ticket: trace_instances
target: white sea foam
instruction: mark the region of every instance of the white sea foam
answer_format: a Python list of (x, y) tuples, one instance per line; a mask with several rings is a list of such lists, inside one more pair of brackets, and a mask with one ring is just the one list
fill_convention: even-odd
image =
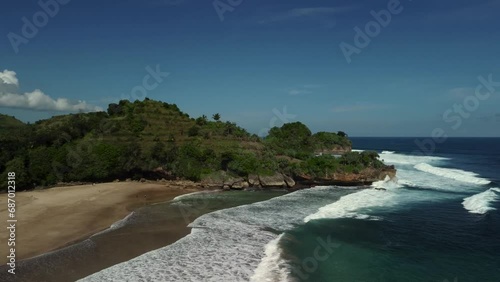
[(265, 255), (262, 259), (258, 266), (255, 270), (254, 273), (250, 279), (251, 282), (275, 282), (288, 281), (290, 273), (289, 266), (282, 258), (282, 251), (279, 245), (280, 240), (284, 234), (282, 234), (275, 239), (274, 239), (266, 245), (265, 250)]
[(341, 197), (338, 201), (322, 207), (315, 213), (304, 218), (304, 222), (308, 222), (312, 220), (328, 218), (330, 219), (337, 218), (346, 218), (369, 219), (376, 220), (380, 218), (368, 215), (368, 213), (372, 208), (392, 206), (398, 203), (393, 200), (397, 197), (393, 190), (401, 186), (398, 183), (386, 177), (384, 181), (375, 182), (373, 185), (374, 188), (383, 188), (387, 190), (383, 191), (379, 191), (374, 189), (367, 189)]
[(171, 202), (176, 202), (187, 198), (191, 198), (192, 196), (196, 196), (201, 194), (214, 193), (218, 193), (222, 191), (223, 190), (214, 190), (212, 191), (202, 191), (194, 192), (177, 196), (171, 200), (173, 201)]
[(105, 233), (118, 229), (126, 225), (131, 219), (134, 215), (136, 213), (132, 212), (122, 219), (114, 223), (108, 228), (99, 232), (96, 233), (91, 236), (92, 237), (104, 234)]
[(425, 156), (411, 155), (399, 154), (392, 152), (385, 151), (379, 154), (381, 160), (389, 164), (400, 165), (413, 165), (421, 163), (434, 163), (446, 160), (450, 160), (448, 158), (432, 156)]
[(296, 225), (302, 223), (302, 219), (320, 206), (335, 199), (331, 187), (321, 187), (306, 190), (302, 190), (266, 201), (213, 212), (202, 216), (193, 221), (189, 226), (193, 228), (191, 234), (169, 246), (147, 253), (126, 262), (121, 263), (82, 279), (82, 281), (233, 281), (249, 281), (251, 277), (284, 277), (284, 262), (280, 262), (278, 268), (266, 268), (270, 261), (275, 260), (277, 254), (273, 250), (273, 245), (268, 243), (279, 238), (277, 234), (266, 230), (271, 229), (284, 231), (291, 229)]
[(478, 177), (478, 174), (471, 172), (458, 169), (435, 167), (426, 163), (421, 163), (414, 166), (418, 170), (439, 176), (463, 182), (480, 185), (485, 185), (491, 183), (491, 181)]
[[(344, 196), (337, 201), (324, 206), (318, 209), (316, 213), (307, 216), (304, 220), (306, 222), (318, 219), (350, 218), (376, 220), (381, 218), (373, 215), (373, 211), (382, 208), (392, 208), (396, 206), (400, 209), (412, 203), (436, 201), (437, 202), (446, 199), (456, 198), (460, 194), (446, 193), (436, 195), (432, 190), (460, 192), (470, 191), (471, 187), (461, 182), (455, 181), (444, 181), (441, 176), (430, 174), (416, 169), (412, 166), (403, 166), (404, 168), (398, 168), (397, 177), (392, 179), (387, 176), (385, 180), (372, 183), (372, 187), (377, 188), (384, 188), (385, 192), (374, 189), (370, 189), (364, 190)], [(421, 188), (417, 190), (399, 189), (404, 187)], [(395, 154), (390, 154), (403, 159), (404, 155)], [(424, 157), (431, 162), (437, 160), (429, 157)], [(429, 189), (429, 191), (421, 190), (423, 189)]]
[(490, 205), (494, 202), (500, 201), (500, 188), (491, 188), (491, 189), (464, 199), (463, 204), (464, 208), (468, 210), (471, 213), (480, 214), (484, 214), (488, 212), (496, 209)]

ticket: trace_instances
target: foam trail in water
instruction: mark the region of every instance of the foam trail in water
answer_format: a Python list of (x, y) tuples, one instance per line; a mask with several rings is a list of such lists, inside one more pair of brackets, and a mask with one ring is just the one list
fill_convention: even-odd
[(199, 191), (190, 193), (177, 196), (173, 199), (172, 198), (172, 202), (176, 202), (182, 200), (182, 199), (191, 198), (193, 196), (201, 194), (213, 193), (217, 193), (223, 191), (221, 190), (214, 190), (212, 191)]
[(113, 230), (115, 230), (121, 228), (127, 224), (135, 214), (135, 212), (132, 212), (129, 214), (124, 218), (114, 223), (108, 228), (99, 232), (96, 233), (89, 237), (92, 237), (104, 234)]
[(396, 194), (391, 190), (401, 187), (398, 183), (388, 177), (383, 181), (375, 182), (373, 185), (374, 188), (383, 188), (387, 191), (381, 191), (373, 189), (367, 189), (341, 197), (338, 201), (320, 208), (317, 212), (304, 218), (304, 222), (308, 222), (312, 220), (327, 218), (331, 219), (334, 218), (346, 218), (369, 219), (379, 219), (376, 217), (370, 216), (360, 211), (362, 209), (366, 209), (380, 207), (386, 207), (398, 204), (395, 200)]
[(468, 210), (471, 213), (480, 214), (484, 214), (490, 211), (497, 210), (493, 207), (490, 207), (492, 203), (500, 200), (500, 188), (491, 188), (491, 189), (464, 199), (463, 204), (464, 208)]
[(433, 163), (442, 161), (449, 160), (448, 158), (432, 156), (425, 156), (411, 155), (399, 154), (392, 152), (384, 151), (379, 155), (381, 160), (389, 164), (400, 165), (413, 165), (421, 163)]
[[(255, 275), (262, 277), (284, 277), (285, 271), (284, 260), (278, 263), (278, 269), (271, 269), (264, 267), (277, 258), (273, 244), (266, 245), (277, 238), (278, 234), (266, 230), (288, 230), (301, 223), (304, 217), (314, 212), (318, 207), (335, 200), (342, 195), (351, 191), (327, 187), (315, 187), (314, 189), (302, 190), (266, 201), (218, 211), (203, 215), (195, 220), (189, 226), (193, 228), (191, 234), (169, 246), (155, 250), (128, 261), (121, 263), (82, 279), (82, 281), (212, 281), (248, 281)], [(259, 269), (260, 273), (255, 273), (255, 269)], [(267, 270), (268, 274), (262, 274)]]
[(282, 251), (279, 245), (279, 241), (280, 241), (284, 234), (281, 235), (267, 244), (265, 248), (265, 255), (254, 272), (254, 275), (250, 279), (251, 282), (281, 282), (288, 281), (290, 272), (288, 264), (281, 258)]
[(478, 174), (458, 169), (445, 168), (435, 167), (431, 165), (425, 163), (421, 163), (414, 166), (418, 170), (436, 175), (454, 180), (473, 184), (482, 185), (486, 185), (492, 182), (491, 181), (478, 177)]

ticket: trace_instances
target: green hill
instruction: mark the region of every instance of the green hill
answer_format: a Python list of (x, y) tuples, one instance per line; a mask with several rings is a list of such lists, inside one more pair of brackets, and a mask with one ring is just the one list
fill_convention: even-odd
[(18, 120), (14, 117), (6, 115), (0, 114), (0, 136), (10, 133), (13, 131), (19, 130), (25, 128), (26, 128), (27, 125), (22, 122), (23, 121)]
[(18, 189), (29, 189), (39, 186), (45, 187), (61, 182), (92, 182), (131, 178), (168, 179), (180, 178), (198, 181), (218, 175), (248, 178), (250, 174), (269, 175), (280, 173), (292, 176), (309, 174), (313, 177), (326, 177), (335, 172), (355, 172), (371, 166), (382, 166), (375, 156), (361, 158), (360, 154), (348, 153), (351, 159), (334, 158), (329, 155), (314, 157), (319, 153), (350, 152), (351, 144), (345, 133), (322, 132), (314, 134), (304, 125), (298, 122), (271, 129), (268, 137), (262, 139), (231, 122), (222, 122), (216, 113), (211, 121), (205, 116), (194, 118), (183, 112), (175, 105), (147, 99), (143, 101), (130, 102), (125, 100), (109, 105), (107, 112), (62, 115), (28, 125), (8, 116), (0, 115), (0, 145), (2, 149), (0, 168), (3, 178), (8, 171), (16, 172)]

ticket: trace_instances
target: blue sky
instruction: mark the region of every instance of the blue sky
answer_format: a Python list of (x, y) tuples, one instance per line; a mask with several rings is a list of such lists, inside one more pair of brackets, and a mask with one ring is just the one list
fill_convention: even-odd
[[(192, 116), (221, 114), (223, 120), (235, 121), (252, 132), (261, 133), (271, 126), (280, 126), (283, 122), (301, 120), (314, 131), (345, 131), (352, 136), (430, 136), (435, 128), (442, 128), (448, 136), (500, 136), (500, 19), (497, 15), (500, 5), (499, 0), (455, 1), (406, 0), (402, 1), (315, 1), (226, 0), (208, 1), (186, 0), (58, 0), (42, 0), (43, 3), (57, 3), (58, 10), (47, 16), (44, 25), (43, 9), (37, 1), (4, 1), (0, 14), (0, 113), (13, 115), (24, 121), (33, 121), (63, 113), (107, 109), (107, 104), (129, 97), (133, 98), (132, 91), (142, 87), (145, 77), (148, 84), (147, 97), (173, 103)], [(368, 35), (369, 44), (355, 45), (356, 26), (363, 30), (374, 20), (373, 12), (391, 15), (391, 19)], [(148, 67), (170, 73), (160, 82), (148, 76)], [(340, 46), (342, 42), (357, 49), (348, 62)], [(23, 33), (24, 17), (39, 30), (33, 34)], [(482, 85), (481, 100), (474, 90), (480, 86), (479, 76), (491, 81), (488, 87)]]

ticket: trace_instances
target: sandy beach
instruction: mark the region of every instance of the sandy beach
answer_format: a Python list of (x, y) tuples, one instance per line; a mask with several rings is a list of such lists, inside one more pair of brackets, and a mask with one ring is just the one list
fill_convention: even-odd
[[(18, 220), (16, 228), (16, 256), (18, 261), (36, 256), (55, 250), (86, 238), (93, 234), (105, 229), (115, 222), (123, 218), (136, 208), (154, 203), (168, 201), (179, 195), (197, 191), (195, 187), (180, 186), (169, 182), (165, 183), (114, 182), (91, 185), (60, 187), (37, 191), (23, 192), (16, 193), (16, 219)], [(0, 250), (0, 265), (6, 264), (7, 248), (3, 246)], [(7, 204), (0, 206), (0, 218), (4, 223), (7, 219)], [(7, 229), (2, 228), (0, 234), (0, 241), (6, 242), (8, 234)], [(3, 193), (0, 197), (0, 202), (6, 203), (7, 195)]]

